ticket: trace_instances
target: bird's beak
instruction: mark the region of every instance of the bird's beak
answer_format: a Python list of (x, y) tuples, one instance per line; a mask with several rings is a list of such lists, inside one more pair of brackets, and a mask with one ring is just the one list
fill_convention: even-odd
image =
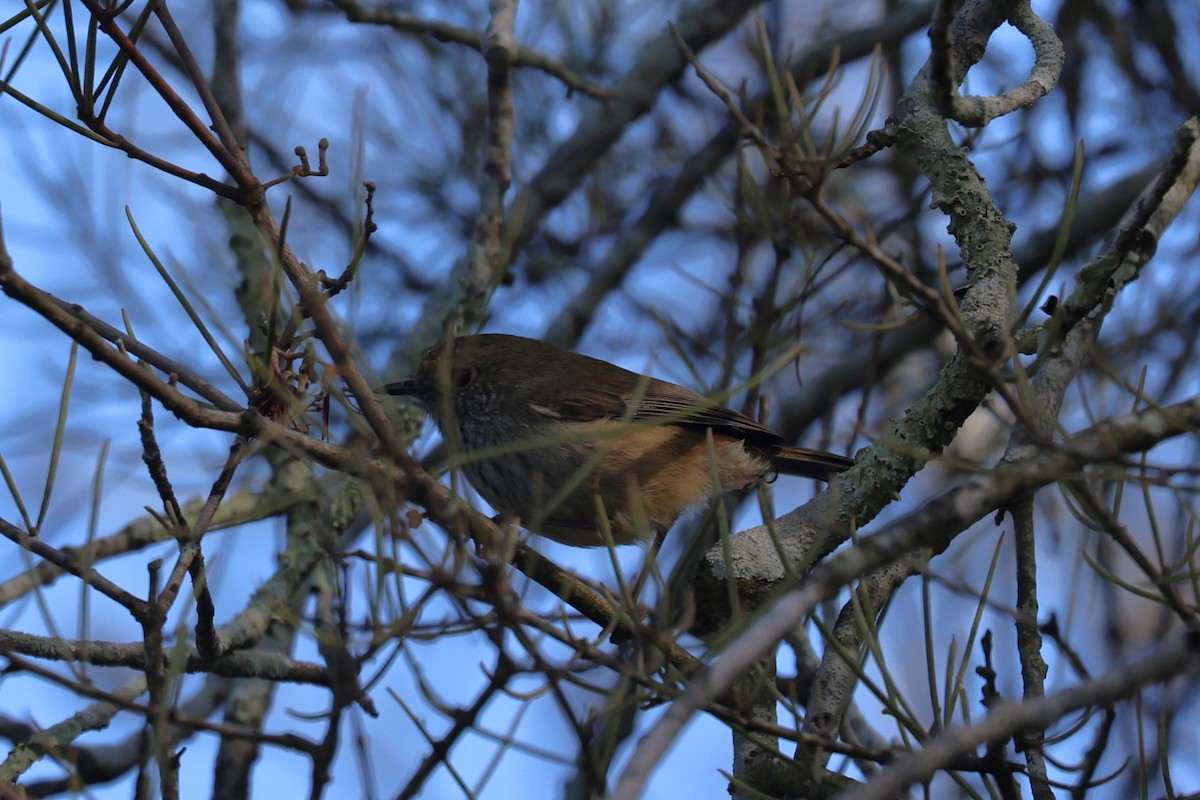
[(413, 379), (388, 384), (381, 387), (376, 390), (377, 393), (385, 393), (390, 395), (413, 396), (424, 396), (429, 394), (429, 389), (423, 384)]

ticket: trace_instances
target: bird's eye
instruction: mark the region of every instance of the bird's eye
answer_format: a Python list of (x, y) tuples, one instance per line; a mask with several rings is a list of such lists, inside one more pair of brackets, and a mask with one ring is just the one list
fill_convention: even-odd
[(474, 377), (473, 371), (469, 369), (462, 369), (456, 373), (454, 380), (454, 385), (456, 389), (463, 389), (470, 385)]

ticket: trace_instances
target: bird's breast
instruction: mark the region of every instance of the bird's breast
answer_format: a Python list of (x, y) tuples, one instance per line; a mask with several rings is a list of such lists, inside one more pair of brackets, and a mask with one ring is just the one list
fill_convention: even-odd
[(570, 544), (603, 544), (597, 528), (600, 508), (616, 543), (627, 543), (670, 527), (684, 510), (713, 494), (714, 480), (721, 491), (751, 486), (770, 469), (766, 459), (746, 449), (741, 438), (715, 435), (710, 446), (705, 430), (674, 425), (649, 425), (609, 419), (586, 422), (553, 421), (519, 435), (500, 436), (493, 428), (466, 421), (459, 427), (467, 454), (464, 472), (478, 491), (496, 510), (520, 517), (527, 528)]

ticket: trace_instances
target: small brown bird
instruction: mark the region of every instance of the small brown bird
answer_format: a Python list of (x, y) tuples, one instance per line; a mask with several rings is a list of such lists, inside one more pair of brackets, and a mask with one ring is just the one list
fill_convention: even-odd
[[(382, 387), (388, 394), (412, 396), (430, 413), (444, 433), (453, 427), (467, 455), (463, 470), (474, 487), (498, 512), (518, 516), (525, 528), (572, 546), (598, 546), (605, 542), (597, 523), (603, 510), (615, 544), (631, 543), (651, 534), (662, 537), (685, 509), (713, 494), (713, 473), (721, 491), (749, 488), (775, 472), (828, 480), (853, 464), (851, 458), (787, 445), (782, 437), (749, 418), (684, 388), (537, 340), (497, 333), (456, 337), (449, 348), (444, 342), (429, 350), (412, 379)], [(712, 457), (706, 438), (712, 432)]]

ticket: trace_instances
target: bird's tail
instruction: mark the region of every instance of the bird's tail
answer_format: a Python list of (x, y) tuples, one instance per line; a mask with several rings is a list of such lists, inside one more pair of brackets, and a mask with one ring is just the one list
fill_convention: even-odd
[(783, 446), (771, 454), (772, 467), (778, 473), (800, 476), (829, 481), (838, 473), (848, 470), (854, 463), (851, 458), (822, 451), (790, 446)]

